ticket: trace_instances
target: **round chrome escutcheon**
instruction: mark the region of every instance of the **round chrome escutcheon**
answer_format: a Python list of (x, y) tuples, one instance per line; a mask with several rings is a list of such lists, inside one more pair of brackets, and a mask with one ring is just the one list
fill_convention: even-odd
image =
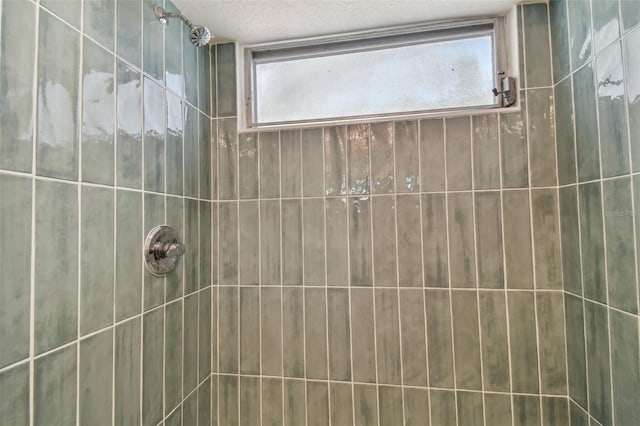
[(152, 275), (160, 277), (168, 273), (174, 269), (179, 258), (186, 250), (184, 245), (180, 243), (177, 232), (171, 227), (166, 225), (159, 225), (152, 229), (147, 236), (144, 245), (144, 253), (145, 265), (147, 269)]

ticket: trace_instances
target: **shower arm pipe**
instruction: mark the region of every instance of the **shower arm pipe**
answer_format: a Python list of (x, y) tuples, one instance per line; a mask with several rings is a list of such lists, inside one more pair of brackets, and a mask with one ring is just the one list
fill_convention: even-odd
[[(158, 20), (163, 19), (175, 17), (180, 18), (189, 28), (193, 28), (192, 22), (181, 13), (177, 12), (170, 12), (159, 6), (156, 6), (154, 11)], [(167, 23), (168, 26), (168, 20)]]

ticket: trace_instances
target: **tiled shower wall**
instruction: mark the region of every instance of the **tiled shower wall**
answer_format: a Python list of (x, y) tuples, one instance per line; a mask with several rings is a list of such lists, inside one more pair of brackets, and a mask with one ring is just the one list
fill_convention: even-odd
[(640, 200), (640, 99), (640, 4), (637, 0), (621, 1), (568, 1), (551, 1), (557, 128), (563, 262), (567, 335), (568, 373), (571, 425), (601, 424), (606, 425), (637, 425), (640, 418), (640, 374), (637, 258), (640, 226), (638, 211)]
[[(165, 31), (153, 18), (154, 1), (103, 1), (5, 0), (0, 3), (0, 325), (0, 425), (210, 425), (211, 401), (212, 229), (216, 229), (211, 147), (211, 117), (215, 115), (216, 97), (211, 95), (211, 65), (216, 55), (189, 45), (185, 27), (175, 22)], [(154, 278), (142, 267), (142, 243), (148, 229), (165, 222), (177, 228), (188, 249), (177, 270), (165, 278)]]
[[(235, 107), (218, 122), (219, 221), (218, 352), (214, 354), (214, 376), (218, 383), (217, 412), (219, 425), (491, 425), (568, 425), (564, 311), (549, 23), (546, 3), (521, 7), (522, 52), (523, 111), (429, 120), (363, 124), (309, 129), (236, 134)], [(219, 78), (219, 87), (230, 87), (234, 77)]]

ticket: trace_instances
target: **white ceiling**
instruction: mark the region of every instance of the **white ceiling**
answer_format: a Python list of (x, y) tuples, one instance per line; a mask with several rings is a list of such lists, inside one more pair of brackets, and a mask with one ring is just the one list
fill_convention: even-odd
[(448, 19), (477, 16), (492, 16), (505, 14), (519, 0), (419, 0), (415, 1), (393, 0), (280, 0), (174, 0), (179, 9), (196, 24), (208, 26), (215, 37), (215, 41), (237, 41), (243, 44), (250, 44), (332, 34)]

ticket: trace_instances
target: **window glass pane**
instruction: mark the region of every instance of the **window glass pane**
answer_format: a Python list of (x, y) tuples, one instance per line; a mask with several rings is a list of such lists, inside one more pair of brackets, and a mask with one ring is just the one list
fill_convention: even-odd
[(491, 90), (494, 86), (493, 39), (490, 35), (413, 45), (306, 58), (295, 58), (255, 64), (256, 122), (263, 123), (331, 118), (365, 115), (493, 105), (495, 100)]

